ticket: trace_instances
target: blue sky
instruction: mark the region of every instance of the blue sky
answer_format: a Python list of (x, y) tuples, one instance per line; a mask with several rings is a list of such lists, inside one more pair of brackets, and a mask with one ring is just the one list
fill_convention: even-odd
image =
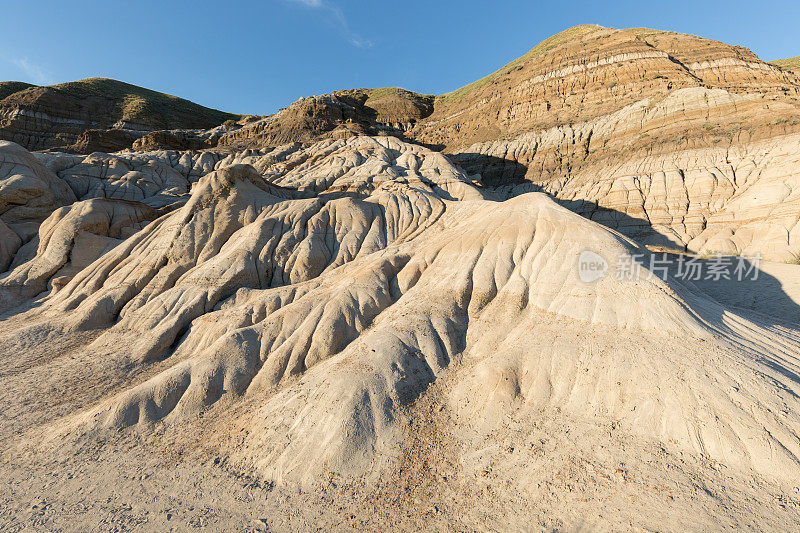
[(267, 114), (301, 97), (345, 88), (399, 86), (420, 92), (437, 94), (453, 90), (487, 74), (526, 52), (541, 40), (568, 27), (588, 23), (619, 28), (642, 26), (690, 33), (748, 47), (766, 60), (800, 55), (799, 1), (673, 1), (669, 2), (625, 1), (535, 1), (263, 0), (179, 1), (4, 0), (0, 7), (4, 24), (0, 37), (0, 80), (22, 80), (42, 85), (95, 76), (110, 77), (187, 98), (202, 104), (233, 112)]

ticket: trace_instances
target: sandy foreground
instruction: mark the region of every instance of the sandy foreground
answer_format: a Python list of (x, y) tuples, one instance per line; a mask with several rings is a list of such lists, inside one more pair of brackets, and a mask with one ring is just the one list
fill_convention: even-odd
[[(0, 520), (5, 531), (103, 530), (182, 531), (199, 529), (256, 531), (405, 528), (409, 529), (567, 531), (792, 530), (800, 519), (800, 491), (790, 483), (770, 483), (759, 476), (743, 474), (723, 464), (656, 445), (648, 445), (609, 426), (580, 426), (557, 413), (532, 413), (521, 408), (505, 416), (499, 425), (489, 421), (484, 428), (463, 427), (442, 398), (472, 368), (461, 360), (454, 371), (432, 385), (412, 408), (403, 413), (403, 434), (399, 456), (380, 479), (345, 479), (336, 475), (312, 488), (284, 487), (230, 465), (206, 435), (221, 435), (235, 442), (242, 426), (224, 403), (181, 425), (158, 424), (144, 432), (126, 428), (104, 438), (42, 451), (23, 434), (88, 400), (59, 381), (57, 368), (81, 366), (82, 351), (95, 339), (93, 334), (51, 338), (44, 349), (8, 333), (2, 338), (2, 356), (6, 361), (23, 357), (26, 362), (1, 375), (3, 468), (0, 472)], [(700, 283), (709, 294), (737, 303), (743, 313), (759, 305), (764, 314), (789, 313), (800, 295), (797, 266), (766, 263), (763, 270), (782, 282), (783, 298), (770, 294), (766, 281), (735, 285)], [(40, 366), (56, 370), (51, 380), (42, 384), (35, 373), (24, 383), (19, 377)], [(595, 349), (604, 349), (597, 328), (583, 340)], [(559, 338), (560, 320), (549, 324), (552, 338)], [(240, 403), (233, 409), (245, 418), (250, 406)], [(607, 343), (636, 343), (637, 339), (605, 339)], [(668, 348), (663, 345), (647, 347), (653, 353)]]

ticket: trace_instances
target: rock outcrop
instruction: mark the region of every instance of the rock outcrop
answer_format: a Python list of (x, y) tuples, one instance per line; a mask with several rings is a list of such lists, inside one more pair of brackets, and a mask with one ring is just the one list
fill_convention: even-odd
[(326, 138), (346, 138), (354, 135), (386, 132), (396, 135), (401, 135), (433, 112), (433, 97), (395, 88), (379, 88), (338, 91), (331, 94), (303, 98), (275, 114), (246, 124), (241, 128), (223, 135), (218, 142), (219, 146), (242, 148), (268, 148), (292, 142), (308, 143)]
[[(644, 29), (615, 30), (596, 26), (578, 26), (545, 40), (525, 55), (487, 77), (454, 92), (439, 96), (435, 102), (433, 114), (412, 132), (413, 138), (431, 145), (443, 145), (450, 151), (464, 148), (478, 142), (513, 138), (523, 133), (584, 122), (611, 114), (638, 101), (646, 99), (657, 102), (673, 91), (686, 88), (699, 87), (760, 96), (768, 103), (786, 103), (796, 108), (792, 113), (770, 111), (751, 117), (744, 123), (745, 127), (783, 117), (789, 119), (797, 115), (796, 105), (800, 83), (796, 75), (761, 61), (747, 49), (688, 35)], [(702, 133), (703, 123), (676, 120), (674, 126)]]
[[(756, 97), (741, 96), (717, 89), (696, 88), (676, 91), (654, 106), (648, 99), (599, 120), (523, 135), (513, 140), (476, 144), (452, 157), (469, 171), (492, 177), (487, 180), (503, 196), (531, 190), (547, 191), (573, 210), (646, 243), (702, 253), (761, 255), (772, 260), (789, 261), (800, 255), (797, 224), (800, 207), (793, 192), (800, 184), (797, 169), (800, 136), (781, 122), (764, 124), (760, 130), (740, 130), (725, 132), (721, 122), (745, 115), (769, 112), (766, 105)], [(677, 139), (656, 132), (679, 114), (688, 121), (703, 121), (716, 136), (711, 139), (688, 137)]]
[(76, 198), (74, 193), (66, 183), (36, 160), (32, 154), (12, 143), (0, 141), (0, 236), (0, 266), (4, 271), (9, 265), (14, 255), (19, 248), (34, 237), (41, 223), (60, 207), (72, 204)]
[(78, 202), (58, 209), (41, 224), (38, 235), (17, 251), (8, 274), (0, 278), (0, 312), (7, 310), (50, 289), (54, 291), (68, 282), (73, 276), (157, 217), (157, 211), (142, 203), (105, 199), (93, 199)]
[(484, 183), (499, 190), (501, 196), (529, 190), (545, 191), (572, 209), (649, 244), (702, 253), (759, 254), (778, 261), (794, 260), (800, 253), (795, 227), (797, 206), (791, 192), (796, 186), (797, 136), (800, 132), (800, 84), (796, 75), (763, 62), (746, 49), (686, 35), (642, 29), (616, 30), (583, 25), (548, 39), (521, 58), (488, 77), (437, 99), (434, 113), (408, 134), (418, 141), (441, 145), (468, 173), (481, 175)]

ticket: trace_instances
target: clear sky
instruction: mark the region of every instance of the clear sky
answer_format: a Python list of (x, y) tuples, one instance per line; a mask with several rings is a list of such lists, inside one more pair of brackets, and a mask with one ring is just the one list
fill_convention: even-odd
[(570, 26), (589, 23), (618, 28), (645, 27), (689, 33), (749, 47), (765, 61), (800, 55), (800, 1), (678, 0), (669, 1), (551, 1), (295, 0), (140, 1), (90, 0), (4, 0), (0, 6), (0, 79), (49, 84), (96, 76), (110, 77), (190, 99), (207, 106), (240, 113), (269, 114), (301, 97), (344, 88), (398, 86), (425, 93), (446, 93), (485, 75), (526, 52), (543, 39)]

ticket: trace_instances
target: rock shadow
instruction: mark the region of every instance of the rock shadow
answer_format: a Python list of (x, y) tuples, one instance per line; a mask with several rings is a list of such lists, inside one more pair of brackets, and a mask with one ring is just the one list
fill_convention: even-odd
[(541, 186), (526, 179), (527, 167), (519, 162), (499, 157), (474, 153), (461, 153), (446, 156), (469, 174), (481, 174), (481, 183), (488, 188), (497, 190), (499, 199), (505, 199), (531, 192), (540, 192), (546, 194), (562, 206), (608, 228), (619, 232), (635, 240), (641, 244), (661, 247), (678, 251), (685, 251), (685, 245), (676, 238), (674, 239), (655, 231), (648, 220), (634, 217), (621, 211), (601, 206), (595, 202), (583, 199), (567, 200), (555, 197)]
[[(679, 260), (686, 247), (677, 237), (673, 238), (655, 231), (648, 220), (634, 217), (621, 211), (601, 206), (592, 201), (581, 199), (567, 200), (556, 198), (541, 186), (525, 179), (528, 167), (515, 161), (499, 157), (474, 153), (462, 153), (453, 155), (447, 154), (448, 158), (468, 173), (482, 175), (481, 183), (490, 189), (496, 189), (498, 199), (504, 199), (530, 192), (540, 192), (546, 194), (559, 204), (576, 213), (630, 238), (640, 244), (665, 250), (642, 254), (647, 262), (651, 255), (664, 253), (669, 260), (671, 276), (676, 277)], [(723, 307), (754, 318), (763, 324), (796, 327), (800, 326), (800, 305), (786, 293), (780, 280), (758, 268), (752, 259), (740, 257), (723, 257), (719, 258), (694, 259), (704, 265), (704, 273), (700, 280), (685, 280), (686, 284), (708, 296)], [(695, 310), (708, 322), (716, 325), (722, 323), (722, 309), (712, 310)], [(728, 264), (725, 276), (718, 277), (713, 274), (706, 279), (707, 271), (711, 263)], [(738, 267), (748, 274), (740, 277), (734, 270)], [(690, 255), (683, 255), (684, 260), (693, 259)], [(649, 265), (641, 264), (646, 270)]]

